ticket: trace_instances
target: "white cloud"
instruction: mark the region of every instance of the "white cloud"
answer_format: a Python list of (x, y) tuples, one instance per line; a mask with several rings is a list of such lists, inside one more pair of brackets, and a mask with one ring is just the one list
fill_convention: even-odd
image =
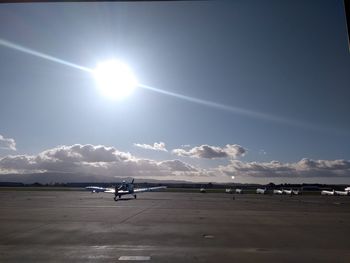
[[(221, 178), (241, 177), (269, 178), (273, 177), (295, 178), (326, 177), (333, 178), (350, 177), (350, 160), (321, 160), (303, 159), (297, 162), (286, 163), (277, 161), (265, 162), (245, 162), (233, 159), (233, 157), (242, 156), (245, 152), (243, 147), (232, 145), (227, 145), (223, 148), (210, 146), (210, 150), (203, 146), (191, 148), (187, 156), (201, 158), (217, 158), (230, 157), (229, 164), (206, 169), (189, 164), (180, 160), (168, 160), (158, 161), (150, 159), (138, 158), (127, 152), (120, 151), (115, 148), (101, 145), (86, 145), (76, 144), (68, 146), (64, 145), (49, 149), (35, 155), (9, 155), (0, 159), (0, 180), (10, 180), (15, 177), (3, 176), (12, 173), (18, 174), (16, 181), (26, 180), (29, 178), (24, 174), (46, 172), (56, 174), (49, 180), (60, 181), (81, 181), (88, 180), (105, 181), (112, 180), (116, 177), (152, 178), (171, 179), (184, 179), (196, 181), (203, 180), (221, 180)], [(31, 180), (44, 180), (43, 178), (35, 177)]]
[(6, 138), (2, 135), (0, 133), (0, 149), (4, 149), (9, 150), (16, 151), (16, 143), (14, 139), (10, 138)]
[(178, 160), (157, 161), (149, 159), (143, 159), (137, 158), (129, 153), (119, 151), (113, 147), (108, 147), (101, 145), (84, 145), (76, 144), (69, 146), (60, 146), (46, 150), (36, 155), (25, 155), (7, 156), (0, 159), (0, 173), (16, 173), (20, 174), (42, 172), (72, 173), (93, 175), (97, 178), (102, 177), (151, 177), (156, 178), (162, 176), (176, 176), (180, 175), (193, 176), (208, 176), (205, 170), (200, 169)]
[(305, 158), (295, 163), (284, 163), (276, 161), (266, 162), (244, 162), (236, 160), (231, 160), (230, 164), (224, 166), (220, 166), (216, 169), (227, 176), (242, 176), (265, 177), (350, 177), (350, 161), (344, 160), (314, 160)]
[(134, 146), (145, 149), (159, 151), (163, 151), (167, 152), (167, 150), (164, 142), (158, 142), (160, 143), (155, 142), (153, 145), (145, 144), (134, 143)]
[(192, 172), (196, 172), (197, 170), (196, 168), (190, 165), (179, 160), (167, 160), (159, 163), (159, 165), (167, 168), (171, 170), (172, 171), (181, 171)]
[(212, 159), (221, 158), (237, 158), (245, 155), (247, 151), (246, 149), (239, 145), (236, 144), (232, 145), (228, 144), (224, 147), (212, 146), (208, 145), (204, 145), (198, 146), (188, 150), (182, 149), (175, 149), (171, 152), (179, 156), (185, 157), (200, 158)]

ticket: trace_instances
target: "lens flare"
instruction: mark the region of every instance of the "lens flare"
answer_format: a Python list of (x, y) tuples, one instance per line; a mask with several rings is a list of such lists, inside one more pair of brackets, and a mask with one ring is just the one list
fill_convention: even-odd
[(150, 86), (138, 83), (130, 68), (126, 65), (118, 61), (109, 61), (99, 64), (95, 70), (43, 53), (17, 44), (4, 39), (0, 39), (0, 46), (2, 46), (15, 50), (51, 61), (77, 69), (91, 73), (95, 76), (97, 82), (102, 93), (108, 97), (114, 99), (121, 99), (131, 94), (137, 86), (138, 87), (169, 96), (188, 101), (194, 103), (244, 116), (276, 123), (322, 132), (340, 135), (350, 136), (349, 130), (340, 129), (313, 124), (303, 121), (283, 117), (251, 110), (222, 104), (189, 96), (160, 89)]
[(68, 66), (74, 68), (78, 69), (83, 71), (92, 72), (92, 70), (86, 67), (81, 66), (58, 58), (41, 52), (22, 46), (3, 39), (0, 39), (0, 45), (28, 54), (41, 58), (51, 61)]
[(97, 83), (97, 85), (101, 93), (109, 99), (118, 100), (122, 99), (128, 96), (133, 92), (137, 85), (137, 80), (130, 68), (125, 64), (120, 61), (116, 60), (110, 60), (98, 64), (96, 68), (93, 73)]

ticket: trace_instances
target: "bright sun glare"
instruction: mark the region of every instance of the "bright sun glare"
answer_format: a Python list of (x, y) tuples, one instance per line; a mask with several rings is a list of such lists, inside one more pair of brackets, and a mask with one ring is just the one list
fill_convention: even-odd
[(125, 98), (133, 92), (137, 85), (137, 81), (131, 69), (125, 64), (117, 60), (111, 60), (99, 63), (93, 73), (94, 75), (99, 89), (102, 94), (107, 97), (114, 100), (119, 100)]

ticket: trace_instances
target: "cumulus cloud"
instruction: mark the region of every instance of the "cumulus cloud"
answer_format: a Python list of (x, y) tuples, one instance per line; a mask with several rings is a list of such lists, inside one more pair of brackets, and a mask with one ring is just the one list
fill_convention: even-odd
[(0, 159), (0, 173), (15, 173), (20, 174), (42, 172), (73, 173), (86, 174), (104, 177), (151, 177), (184, 175), (189, 176), (207, 176), (206, 171), (194, 167), (179, 160), (156, 161), (149, 159), (143, 159), (137, 158), (129, 153), (119, 151), (113, 147), (108, 147), (101, 145), (84, 145), (76, 144), (69, 146), (60, 146), (46, 150), (36, 155), (25, 155), (7, 156)]
[(257, 178), (281, 177), (290, 178), (323, 177), (350, 177), (350, 160), (315, 160), (305, 158), (297, 162), (281, 162), (277, 161), (265, 162), (245, 162), (232, 158), (244, 155), (245, 149), (234, 145), (228, 145), (222, 148), (209, 146), (210, 150), (203, 146), (195, 147), (189, 150), (186, 156), (201, 158), (216, 158), (231, 157), (228, 164), (212, 168), (204, 169), (176, 159), (159, 161), (142, 158), (138, 158), (127, 152), (120, 151), (116, 148), (100, 145), (76, 144), (68, 146), (58, 146), (41, 152), (35, 155), (9, 155), (0, 159), (0, 180), (12, 180), (8, 176), (4, 178), (4, 174), (18, 174), (16, 181), (21, 180), (20, 176), (26, 178), (24, 174), (37, 173), (55, 173), (55, 180), (73, 181), (96, 180), (112, 180), (117, 177), (184, 179), (201, 180), (212, 177), (218, 178), (251, 176)]
[(164, 167), (172, 172), (172, 174), (176, 175), (177, 177), (182, 176), (182, 178), (195, 177), (203, 177), (201, 178), (207, 177), (211, 177), (216, 176), (215, 172), (214, 172), (210, 170), (202, 169), (183, 162), (179, 160), (168, 160), (164, 161), (158, 163), (160, 167)]
[(224, 147), (213, 146), (207, 145), (203, 145), (195, 147), (191, 149), (187, 150), (181, 148), (177, 149), (175, 149), (171, 152), (179, 156), (185, 157), (200, 158), (212, 159), (223, 158), (237, 158), (245, 155), (247, 151), (246, 149), (239, 145), (235, 144), (232, 145), (228, 144)]
[(71, 162), (89, 162), (87, 163), (96, 162), (107, 162), (122, 161), (127, 160), (132, 158), (131, 154), (119, 151), (113, 147), (109, 147), (101, 145), (94, 146), (89, 144), (85, 145), (76, 144), (71, 146), (59, 146), (55, 148), (44, 151), (38, 155), (38, 158), (45, 159), (52, 159)]
[(161, 167), (165, 167), (171, 170), (171, 171), (175, 171), (192, 172), (196, 172), (197, 170), (196, 168), (190, 165), (179, 160), (167, 160), (159, 163), (159, 164)]
[(276, 161), (266, 162), (244, 162), (237, 160), (231, 160), (230, 164), (224, 166), (220, 166), (216, 169), (222, 173), (229, 176), (242, 176), (265, 177), (350, 177), (350, 160), (314, 160), (305, 158), (295, 163), (284, 163)]
[(153, 145), (145, 144), (134, 143), (134, 146), (145, 149), (159, 151), (163, 151), (167, 152), (167, 150), (164, 142), (158, 142), (160, 143), (155, 142)]
[(14, 139), (10, 138), (6, 138), (2, 135), (0, 133), (0, 149), (4, 149), (9, 150), (16, 151), (16, 143)]

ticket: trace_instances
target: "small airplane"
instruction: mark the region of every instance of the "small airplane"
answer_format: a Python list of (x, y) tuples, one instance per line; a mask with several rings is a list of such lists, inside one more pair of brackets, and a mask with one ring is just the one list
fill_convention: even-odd
[(350, 192), (348, 191), (334, 191), (335, 195), (340, 195), (345, 196), (350, 195)]
[(344, 191), (337, 191), (333, 189), (332, 191), (323, 190), (321, 191), (321, 195), (339, 195), (346, 196), (350, 195), (350, 187), (346, 187)]
[(335, 195), (341, 195), (345, 196), (350, 195), (350, 187), (347, 187), (343, 190), (345, 191), (334, 191), (335, 193)]
[(153, 187), (143, 188), (134, 188), (134, 178), (131, 183), (127, 183), (124, 179), (123, 182), (118, 186), (113, 187), (115, 188), (105, 188), (101, 187), (91, 186), (86, 187), (87, 190), (91, 190), (97, 192), (97, 191), (112, 194), (114, 194), (114, 200), (117, 201), (123, 196), (126, 195), (133, 195), (136, 200), (137, 196), (137, 193), (154, 191), (155, 190), (164, 189), (168, 187), (164, 186)]
[(281, 194), (290, 195), (299, 195), (299, 190), (295, 190), (291, 189), (288, 190), (284, 189), (280, 190), (278, 189), (274, 189), (273, 192), (273, 194), (283, 195)]
[(235, 190), (236, 195), (237, 194), (242, 194), (243, 193), (243, 189), (237, 188)]
[(283, 190), (275, 189), (273, 190), (273, 194), (277, 194), (281, 195), (285, 192)]
[(294, 194), (293, 193), (292, 189), (288, 190), (284, 189), (282, 189), (283, 194), (290, 195)]
[(321, 193), (321, 195), (335, 195), (335, 191), (334, 190), (330, 191), (326, 190), (322, 190)]
[(266, 190), (266, 188), (262, 189), (263, 188), (257, 188), (256, 190), (256, 194), (265, 194)]
[(225, 191), (226, 193), (231, 194), (233, 193), (233, 190), (230, 188), (226, 188)]
[(292, 190), (292, 195), (299, 195), (300, 191), (298, 190)]

